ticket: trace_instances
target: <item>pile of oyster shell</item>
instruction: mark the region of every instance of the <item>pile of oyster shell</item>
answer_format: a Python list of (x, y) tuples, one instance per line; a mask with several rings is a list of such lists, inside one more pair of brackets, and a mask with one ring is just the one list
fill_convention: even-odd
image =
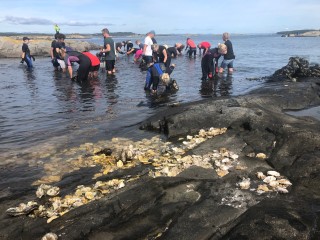
[[(184, 138), (180, 138), (176, 144), (168, 141), (164, 141), (158, 136), (148, 139), (143, 139), (139, 141), (135, 141), (123, 138), (114, 138), (110, 141), (102, 141), (95, 144), (89, 143), (84, 144), (77, 148), (68, 149), (55, 156), (48, 162), (39, 161), (47, 175), (35, 183), (39, 186), (36, 192), (36, 196), (41, 199), (42, 204), (32, 201), (26, 204), (22, 203), (17, 207), (7, 209), (7, 214), (12, 216), (25, 215), (32, 217), (42, 217), (47, 218), (48, 223), (61, 216), (71, 210), (112, 193), (124, 187), (129, 182), (134, 181), (141, 176), (124, 176), (123, 179), (114, 179), (107, 181), (98, 181), (94, 184), (90, 186), (78, 185), (74, 192), (62, 197), (58, 196), (61, 193), (59, 187), (44, 184), (44, 182), (57, 182), (65, 174), (84, 167), (88, 167), (101, 166), (100, 170), (94, 175), (94, 179), (118, 170), (133, 168), (139, 165), (147, 165), (148, 175), (152, 177), (159, 177), (164, 176), (171, 177), (176, 176), (186, 169), (192, 166), (198, 166), (215, 170), (219, 177), (223, 177), (233, 170), (243, 170), (247, 167), (241, 165), (238, 159), (238, 155), (224, 148), (217, 149), (203, 155), (192, 155), (188, 154), (190, 150), (209, 139), (226, 132), (227, 128), (211, 128), (207, 130), (202, 129), (194, 136), (189, 135)], [(258, 178), (266, 183), (258, 186), (258, 192), (274, 191), (285, 192), (291, 183), (284, 181), (287, 179), (269, 171), (265, 177), (262, 172), (258, 174)], [(241, 189), (246, 189), (250, 188), (250, 179), (245, 179), (238, 184)], [(64, 168), (59, 167), (61, 164), (61, 159), (65, 159)]]
[[(280, 172), (270, 170), (269, 172), (268, 170), (266, 175), (262, 172), (257, 172), (256, 175), (259, 180), (255, 181), (252, 182), (250, 178), (244, 178), (238, 183), (237, 184), (238, 187), (242, 189), (249, 189), (252, 191), (257, 191), (258, 194), (267, 193), (265, 192), (270, 192), (289, 193), (288, 189), (292, 184), (291, 182), (279, 173)], [(257, 185), (257, 188), (251, 188), (251, 185)]]
[[(105, 149), (106, 143), (94, 145), (88, 143), (81, 146), (78, 150), (72, 149), (68, 154), (79, 152), (83, 154), (72, 162), (78, 170), (81, 167), (94, 166), (98, 165), (102, 166), (101, 172), (97, 173), (94, 178), (102, 176), (119, 169), (131, 168), (141, 164), (147, 164), (154, 167), (149, 171), (149, 175), (153, 177), (166, 176), (175, 176), (184, 170), (194, 165), (206, 168), (215, 168), (217, 172), (220, 176), (227, 174), (228, 169), (236, 164), (237, 155), (229, 152), (225, 149), (215, 150), (213, 152), (203, 156), (197, 155), (186, 155), (188, 151), (192, 149), (208, 139), (226, 132), (227, 128), (211, 128), (207, 131), (201, 129), (198, 134), (194, 136), (187, 136), (186, 139), (180, 139), (181, 144), (175, 145), (173, 143), (162, 141), (159, 137), (155, 137), (134, 142), (128, 139), (114, 138), (106, 144), (109, 147)], [(41, 205), (35, 201), (31, 201), (26, 204), (22, 203), (17, 207), (10, 208), (5, 212), (12, 216), (27, 215), (30, 217), (46, 217), (48, 223), (71, 210), (125, 187), (126, 182), (135, 181), (139, 176), (122, 179), (114, 179), (105, 182), (101, 181), (97, 181), (93, 186), (85, 186), (81, 185), (76, 188), (73, 194), (70, 194), (63, 197), (59, 197), (60, 190), (59, 187), (41, 183), (36, 192), (36, 197), (44, 199), (45, 203)], [(55, 169), (56, 172), (61, 168), (61, 173), (65, 173), (63, 168), (58, 167), (58, 161), (59, 157), (56, 157), (53, 165), (46, 164), (44, 169)], [(220, 171), (225, 171), (224, 174), (219, 174)]]
[(36, 192), (36, 196), (39, 198), (48, 197), (43, 205), (39, 204), (35, 201), (31, 201), (26, 204), (22, 203), (17, 207), (7, 209), (6, 213), (11, 216), (27, 215), (30, 217), (41, 217), (48, 218), (46, 223), (49, 223), (60, 216), (61, 216), (73, 209), (88, 203), (94, 200), (99, 199), (105, 195), (121, 188), (125, 186), (124, 180), (120, 179), (114, 179), (107, 182), (97, 181), (93, 186), (87, 187), (82, 185), (78, 185), (74, 193), (63, 197), (56, 196), (61, 192), (59, 187), (42, 184), (39, 186)]

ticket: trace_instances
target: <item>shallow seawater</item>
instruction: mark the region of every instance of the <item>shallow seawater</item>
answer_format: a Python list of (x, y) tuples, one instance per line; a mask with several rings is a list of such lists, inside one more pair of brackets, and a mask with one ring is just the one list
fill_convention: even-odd
[[(171, 76), (176, 80), (180, 88), (176, 93), (151, 96), (143, 90), (145, 78), (145, 72), (141, 72), (137, 65), (133, 63), (132, 57), (121, 55), (116, 64), (117, 72), (115, 77), (107, 77), (104, 71), (100, 71), (98, 79), (91, 80), (83, 84), (73, 82), (64, 74), (60, 72), (54, 72), (49, 58), (36, 58), (33, 71), (27, 71), (26, 66), (19, 63), (19, 59), (0, 59), (0, 74), (1, 78), (0, 93), (0, 164), (17, 156), (22, 162), (27, 160), (27, 153), (35, 151), (56, 151), (88, 142), (92, 143), (116, 136), (131, 138), (145, 138), (153, 134), (137, 130), (140, 122), (163, 107), (177, 102), (182, 103), (220, 96), (233, 96), (247, 93), (251, 90), (260, 87), (265, 83), (261, 80), (249, 80), (249, 78), (258, 78), (270, 75), (277, 69), (287, 64), (290, 56), (297, 56), (305, 57), (312, 62), (320, 62), (319, 38), (282, 38), (273, 35), (259, 36), (234, 36), (232, 40), (236, 57), (234, 74), (230, 76), (225, 75), (215, 80), (202, 82), (201, 79), (200, 57), (189, 59), (185, 54), (171, 61), (177, 65)], [(172, 45), (176, 42), (185, 42), (185, 36), (156, 36), (158, 43)], [(208, 40), (214, 44), (222, 41), (220, 36), (213, 36), (205, 35), (193, 37), (196, 42)], [(89, 41), (101, 44), (103, 39), (89, 39)], [(115, 41), (121, 41), (129, 38), (116, 38)], [(314, 51), (305, 52), (306, 46)]]
[(299, 117), (308, 116), (308, 117), (312, 117), (320, 121), (320, 106), (315, 106), (317, 107), (313, 107), (311, 108), (305, 109), (298, 111), (290, 111), (286, 112), (287, 114)]

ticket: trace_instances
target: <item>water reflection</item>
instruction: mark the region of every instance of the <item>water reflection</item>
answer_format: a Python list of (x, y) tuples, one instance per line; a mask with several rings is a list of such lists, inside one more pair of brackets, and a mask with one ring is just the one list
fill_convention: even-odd
[(30, 93), (31, 98), (34, 99), (37, 97), (37, 91), (38, 89), (36, 85), (36, 80), (35, 73), (33, 68), (24, 68), (24, 73), (26, 77), (26, 79), (25, 77), (27, 87)]
[(116, 91), (118, 87), (118, 80), (116, 76), (114, 75), (107, 75), (106, 80), (106, 89), (107, 91), (105, 96), (107, 100), (107, 107), (106, 112), (108, 116), (109, 120), (111, 118), (113, 119), (117, 117), (118, 115), (116, 108), (117, 106), (119, 96), (116, 92)]
[(229, 75), (215, 75), (213, 79), (202, 80), (200, 88), (200, 92), (202, 97), (204, 98), (213, 97), (224, 96), (228, 96), (232, 94), (232, 86), (233, 76), (228, 74)]
[(233, 75), (231, 74), (226, 74), (228, 75), (224, 75), (220, 80), (220, 84), (219, 87), (220, 95), (223, 96), (228, 96), (232, 94), (232, 87)]

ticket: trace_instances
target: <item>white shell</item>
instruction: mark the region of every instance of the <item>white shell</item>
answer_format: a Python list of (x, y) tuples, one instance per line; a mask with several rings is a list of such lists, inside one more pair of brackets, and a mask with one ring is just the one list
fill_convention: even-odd
[(266, 178), (266, 176), (262, 173), (264, 172), (257, 172), (256, 175), (259, 179), (263, 179), (262, 180)]
[(57, 240), (58, 238), (58, 236), (54, 233), (48, 233), (42, 237), (41, 240)]
[(266, 154), (262, 153), (259, 153), (255, 156), (258, 158), (263, 159), (267, 158)]
[(278, 183), (284, 185), (291, 186), (292, 184), (289, 180), (285, 179), (282, 179), (278, 180)]
[(279, 187), (278, 186), (276, 190), (280, 193), (285, 193), (285, 194), (289, 192), (286, 188)]
[(245, 178), (240, 182), (238, 184), (241, 189), (249, 189), (250, 187), (251, 181), (250, 183), (250, 178)]
[(263, 181), (263, 182), (268, 183), (272, 182), (270, 181), (274, 181), (277, 179), (273, 176), (267, 176)]
[(48, 189), (46, 193), (48, 196), (55, 196), (59, 194), (60, 190), (60, 188), (58, 187), (53, 187), (49, 189)]
[(275, 188), (275, 187), (279, 186), (279, 183), (276, 181), (270, 181), (269, 186), (270, 184), (270, 186)]
[(275, 171), (269, 171), (268, 170), (267, 175), (271, 176), (275, 176), (276, 177), (280, 176), (280, 173)]

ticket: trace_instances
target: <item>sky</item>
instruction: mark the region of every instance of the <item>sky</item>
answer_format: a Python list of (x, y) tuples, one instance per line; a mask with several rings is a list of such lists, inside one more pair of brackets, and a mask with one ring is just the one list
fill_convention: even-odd
[(226, 32), (242, 34), (259, 33), (274, 33), (280, 31), (306, 29), (320, 29), (320, 0), (225, 0), (221, 1), (211, 0), (161, 0), (157, 1), (143, 0), (29, 0), (0, 0), (2, 10), (0, 14), (0, 32), (11, 32), (54, 33), (53, 24), (58, 23), (62, 33), (99, 33), (101, 29), (107, 27), (111, 32), (131, 32), (143, 34), (151, 30), (161, 34), (219, 34)]

